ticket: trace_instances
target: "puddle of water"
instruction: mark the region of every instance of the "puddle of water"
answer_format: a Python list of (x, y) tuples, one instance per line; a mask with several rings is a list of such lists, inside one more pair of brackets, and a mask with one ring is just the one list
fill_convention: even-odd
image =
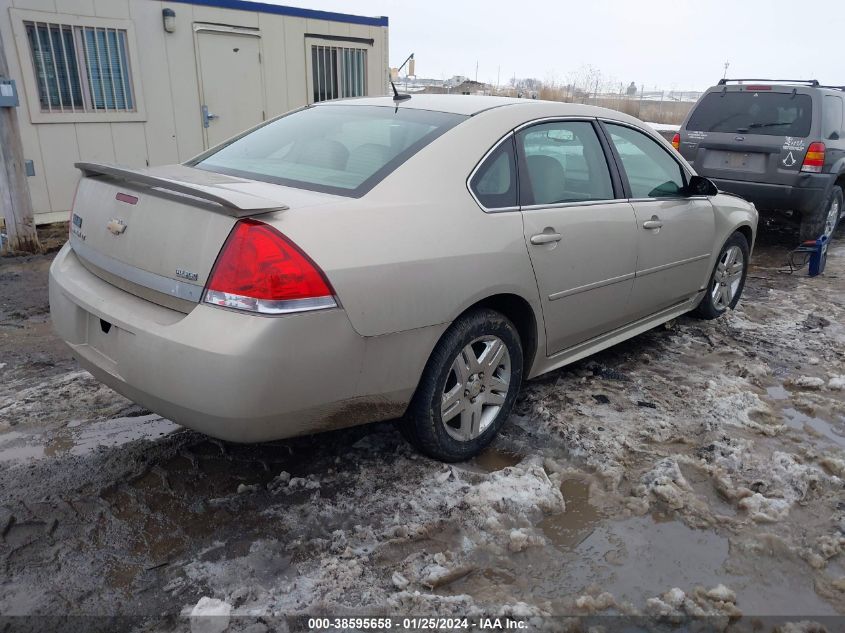
[(619, 520), (608, 518), (589, 502), (589, 480), (576, 478), (564, 480), (561, 489), (567, 505), (565, 513), (547, 517), (538, 526), (549, 540), (550, 546), (533, 548), (509, 557), (478, 556), (479, 572), (451, 586), (450, 591), (487, 599), (505, 595), (510, 599), (545, 600), (563, 610), (565, 597), (579, 596), (591, 585), (613, 594), (619, 603), (627, 602), (641, 609), (649, 598), (659, 596), (675, 586), (690, 594), (698, 585), (709, 590), (722, 582), (736, 592), (740, 609), (747, 615), (836, 615), (835, 609), (815, 593), (812, 572), (802, 561), (756, 554), (750, 558), (732, 555), (730, 539), (717, 531), (693, 529), (679, 521), (656, 514)]
[(589, 503), (589, 482), (583, 479), (565, 479), (561, 485), (561, 491), (565, 501), (566, 511), (560, 514), (549, 516), (541, 522), (539, 527), (543, 530), (553, 543), (560, 547), (570, 549), (575, 547), (589, 537), (602, 518), (601, 514), (594, 506)]
[(155, 414), (143, 416), (117, 418), (86, 424), (71, 424), (51, 436), (41, 435), (32, 435), (16, 431), (7, 432), (0, 435), (0, 463), (15, 463), (67, 454), (76, 455), (84, 455), (93, 451), (100, 447), (115, 447), (140, 439), (154, 440), (181, 427)]
[(840, 416), (839, 422), (832, 422), (816, 417), (812, 417), (805, 414), (792, 408), (785, 408), (783, 411), (784, 421), (790, 428), (811, 433), (815, 435), (824, 437), (832, 441), (842, 448), (845, 448), (845, 417)]
[(490, 447), (465, 465), (474, 466), (484, 472), (489, 473), (517, 465), (523, 459), (522, 455)]
[(768, 396), (773, 400), (788, 400), (791, 396), (790, 392), (781, 385), (777, 385), (775, 386), (771, 386), (766, 389)]

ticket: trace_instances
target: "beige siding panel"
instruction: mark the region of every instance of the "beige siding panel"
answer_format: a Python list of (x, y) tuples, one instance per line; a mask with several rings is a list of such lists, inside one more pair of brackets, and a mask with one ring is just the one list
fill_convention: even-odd
[(282, 114), (288, 110), (288, 90), (286, 50), (284, 22), (286, 18), (284, 16), (268, 14), (259, 14), (259, 24), (262, 35), (264, 77), (265, 81), (267, 117), (268, 119)]
[[(130, 4), (129, 0), (94, 0), (95, 14), (100, 17), (127, 19), (130, 17)], [(142, 43), (142, 47), (145, 49), (147, 48)], [(159, 8), (159, 16), (161, 15)], [(132, 3), (137, 4), (137, 1)], [(149, 4), (153, 4), (151, 1)]]
[(38, 126), (38, 133), (42, 154), (49, 195), (52, 203), (52, 211), (63, 211), (68, 210), (71, 204), (79, 176), (79, 172), (73, 167), (73, 163), (80, 161), (79, 157), (75, 124), (43, 124)]
[[(146, 149), (151, 165), (169, 164), (179, 162), (179, 157), (174, 110), (174, 101), (170, 82), (166, 70), (169, 66), (165, 40), (172, 36), (164, 31), (162, 24), (161, 3), (149, 1), (143, 2), (136, 2), (131, 3), (131, 16), (136, 28), (143, 52), (142, 64), (132, 60), (132, 71), (140, 74), (140, 79), (144, 89), (147, 117), (145, 129), (146, 137)], [(190, 19), (184, 19), (179, 23), (181, 15), (177, 12), (177, 29), (190, 32)]]
[(177, 22), (176, 33), (165, 35), (165, 44), (168, 61), (167, 67), (173, 102), (174, 121), (177, 134), (178, 160), (183, 161), (201, 152), (204, 146), (203, 133), (200, 112), (199, 91), (192, 26), (193, 20), (192, 5), (173, 5), (177, 11)]
[[(18, 108), (18, 119), (22, 140), (25, 159), (33, 160), (36, 176), (27, 178), (35, 214), (51, 211), (51, 205), (47, 187), (46, 177), (36, 128), (29, 122), (28, 109), (24, 106)], [(19, 90), (21, 103), (26, 103), (24, 91), (24, 86), (18, 54), (10, 24), (8, 9), (11, 4), (8, 0), (0, 0), (0, 27), (11, 78), (15, 80)]]
[(284, 24), (284, 33), (287, 69), (287, 96), (288, 100), (287, 109), (289, 110), (306, 105), (307, 101), (307, 95), (305, 51), (305, 42), (304, 35), (306, 31), (306, 19), (297, 17), (285, 17)]
[(84, 161), (114, 163), (115, 159), (115, 154), (111, 128), (111, 123), (92, 123), (90, 124), (76, 124), (76, 138), (80, 160)]
[(24, 9), (45, 11), (56, 12), (56, 4), (55, 0), (13, 0), (12, 5), (17, 8)]
[(55, 0), (56, 10), (58, 13), (82, 16), (93, 16), (95, 11), (94, 6), (94, 0)]
[[(259, 15), (255, 12), (225, 9), (195, 5), (193, 8), (193, 18), (195, 22), (211, 23), (245, 27), (258, 28), (259, 24)], [(178, 18), (179, 4), (172, 7), (177, 13), (177, 20)]]
[(143, 123), (117, 123), (111, 124), (114, 147), (115, 159), (118, 164), (134, 168), (143, 168), (147, 166), (147, 157), (145, 132)]

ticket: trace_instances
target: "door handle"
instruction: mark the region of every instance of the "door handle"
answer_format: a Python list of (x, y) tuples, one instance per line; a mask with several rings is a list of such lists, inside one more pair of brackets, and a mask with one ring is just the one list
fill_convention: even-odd
[(531, 244), (535, 245), (539, 245), (557, 242), (559, 242), (562, 238), (561, 234), (557, 233), (541, 233), (531, 237), (530, 240)]
[(660, 229), (663, 225), (662, 221), (660, 220), (658, 216), (654, 215), (651, 219), (643, 222), (643, 228), (648, 229)]

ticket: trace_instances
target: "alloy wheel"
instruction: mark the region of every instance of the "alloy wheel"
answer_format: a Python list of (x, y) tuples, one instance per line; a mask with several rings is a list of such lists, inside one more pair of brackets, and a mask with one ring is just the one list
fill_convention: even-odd
[(482, 434), (496, 418), (505, 402), (511, 384), (511, 360), (506, 344), (496, 336), (488, 335), (474, 339), (462, 349), (452, 363), (442, 391), (441, 410), (441, 420), (448, 434), (459, 441), (470, 441)]
[(714, 307), (720, 310), (725, 310), (729, 308), (740, 287), (744, 270), (744, 257), (741, 249), (734, 245), (723, 251), (715, 270), (711, 292)]

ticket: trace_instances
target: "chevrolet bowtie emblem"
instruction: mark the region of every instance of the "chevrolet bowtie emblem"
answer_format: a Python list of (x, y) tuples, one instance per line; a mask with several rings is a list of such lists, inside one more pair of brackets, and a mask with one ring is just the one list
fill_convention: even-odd
[(108, 222), (107, 227), (110, 232), (115, 235), (120, 235), (125, 232), (127, 226), (122, 220), (116, 219), (112, 219)]

